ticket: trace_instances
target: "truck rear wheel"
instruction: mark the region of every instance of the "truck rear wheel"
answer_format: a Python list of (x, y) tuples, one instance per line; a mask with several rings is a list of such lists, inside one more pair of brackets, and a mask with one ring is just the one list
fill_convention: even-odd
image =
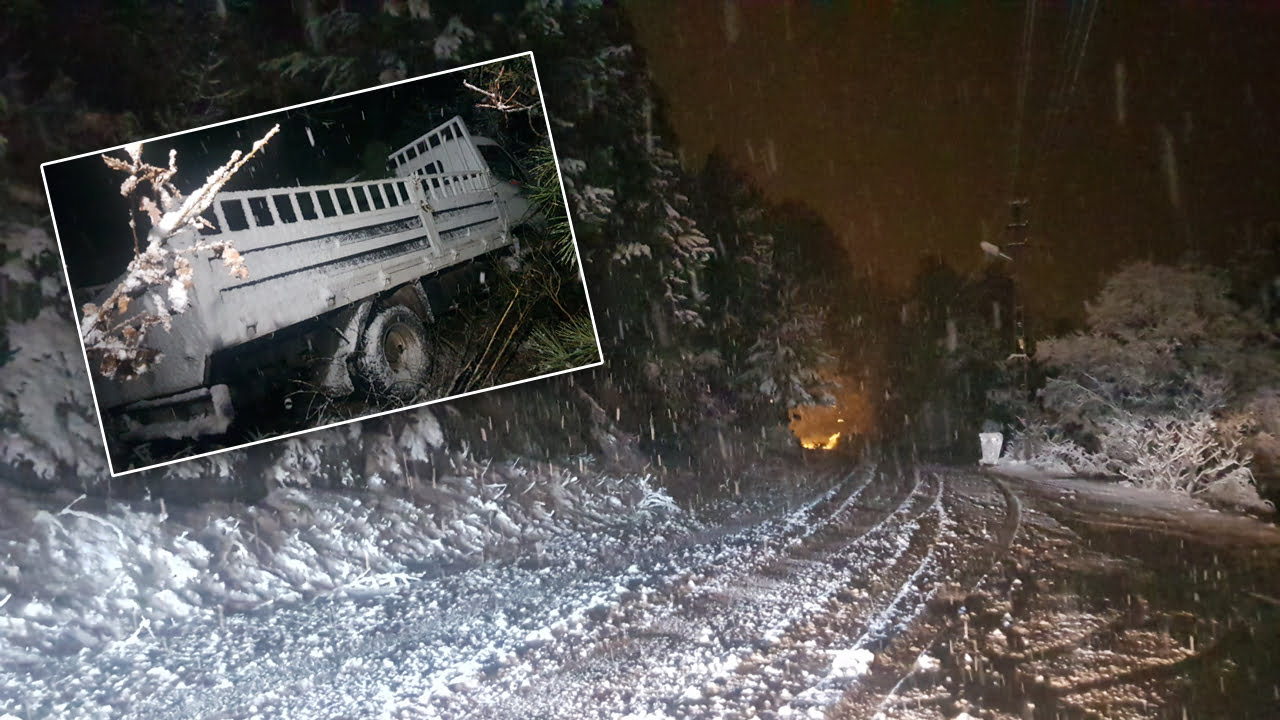
[(361, 374), (376, 391), (388, 394), (402, 400), (411, 400), (426, 382), (430, 367), (425, 326), (414, 311), (403, 305), (391, 305), (378, 311), (363, 334), (358, 364)]

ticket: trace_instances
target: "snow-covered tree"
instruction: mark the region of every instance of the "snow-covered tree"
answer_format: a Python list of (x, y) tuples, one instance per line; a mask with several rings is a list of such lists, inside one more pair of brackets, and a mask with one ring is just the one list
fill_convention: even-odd
[(881, 407), (881, 425), (909, 434), (918, 448), (968, 457), (978, 452), (974, 437), (989, 420), (1000, 424), (1012, 422), (1020, 385), (1008, 360), (1014, 345), (1011, 324), (998, 321), (996, 308), (1007, 308), (1011, 303), (1011, 283), (996, 265), (977, 275), (963, 275), (936, 256), (925, 256), (920, 261), (912, 286), (887, 333), (887, 396)]
[(1139, 263), (1126, 267), (1109, 279), (1096, 302), (1087, 305), (1088, 333), (1042, 341), (1037, 348), (1037, 361), (1058, 371), (1047, 382), (1042, 395), (1046, 408), (1091, 431), (1091, 419), (1101, 411), (1118, 408), (1153, 413), (1192, 409), (1214, 412), (1280, 379), (1274, 340), (1263, 321), (1236, 305), (1228, 296), (1226, 279), (1207, 271)]
[(831, 404), (834, 400), (819, 371), (819, 365), (834, 360), (822, 351), (822, 335), (826, 315), (820, 307), (801, 302), (793, 288), (783, 292), (781, 305), (770, 316), (760, 335), (749, 351), (746, 370), (739, 379), (756, 399), (781, 408), (784, 412), (799, 405)]
[(1242, 446), (1252, 423), (1240, 412), (1254, 394), (1280, 380), (1280, 358), (1274, 338), (1264, 322), (1229, 299), (1227, 279), (1205, 269), (1161, 266), (1143, 262), (1127, 266), (1109, 279), (1096, 301), (1087, 306), (1089, 332), (1041, 341), (1035, 359), (1050, 373), (1039, 395), (1051, 427), (1063, 441), (1073, 442), (1110, 472), (1139, 484), (1189, 493), (1216, 493), (1237, 500), (1252, 493), (1251, 457)]

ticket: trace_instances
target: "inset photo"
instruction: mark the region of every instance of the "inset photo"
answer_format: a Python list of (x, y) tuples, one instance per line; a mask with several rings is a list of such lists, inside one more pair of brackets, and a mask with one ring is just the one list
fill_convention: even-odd
[(532, 53), (523, 54), (45, 164), (42, 169), (113, 476), (598, 364), (600, 351)]

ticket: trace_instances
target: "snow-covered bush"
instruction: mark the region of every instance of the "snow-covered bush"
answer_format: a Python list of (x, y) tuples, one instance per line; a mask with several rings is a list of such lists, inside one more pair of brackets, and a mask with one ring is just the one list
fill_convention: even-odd
[(1221, 423), (1205, 412), (1193, 412), (1183, 416), (1168, 415), (1150, 416), (1114, 416), (1105, 420), (1099, 438), (1101, 455), (1107, 458), (1107, 466), (1123, 477), (1145, 487), (1194, 494), (1209, 492), (1222, 487), (1238, 487), (1252, 484), (1252, 476), (1248, 467), (1251, 456), (1241, 448), (1243, 437), (1239, 428), (1227, 423)]
[(1102, 453), (1090, 452), (1059, 430), (1040, 419), (1035, 419), (1011, 438), (1010, 447), (1022, 447), (1029, 451), (1028, 464), (1052, 473), (1097, 477), (1111, 474), (1107, 467), (1107, 459)]
[(1097, 302), (1088, 305), (1089, 332), (1040, 342), (1035, 358), (1049, 373), (1040, 395), (1046, 420), (1055, 430), (1039, 454), (1064, 461), (1079, 473), (1100, 468), (1145, 487), (1195, 494), (1206, 494), (1237, 502), (1246, 495), (1258, 503), (1244, 440), (1253, 423), (1243, 405), (1262, 384), (1276, 381), (1275, 349), (1269, 345), (1265, 325), (1229, 300), (1226, 280), (1208, 271), (1137, 263), (1121, 270), (1108, 281)]
[[(1129, 408), (1166, 411), (1186, 402), (1191, 395), (1211, 391), (1206, 400), (1236, 401), (1258, 388), (1280, 382), (1280, 364), (1276, 363), (1275, 347), (1267, 345), (1268, 329), (1264, 322), (1229, 299), (1227, 279), (1205, 269), (1166, 267), (1143, 262), (1127, 266), (1108, 280), (1096, 303), (1087, 304), (1088, 333), (1040, 341), (1036, 352), (1039, 363), (1062, 370), (1053, 378), (1077, 385), (1105, 401), (1122, 400)], [(1052, 401), (1053, 389), (1049, 387), (1046, 400)]]
[(460, 57), (459, 53), (465, 43), (475, 37), (475, 32), (464, 24), (458, 16), (452, 16), (434, 42), (433, 49), (436, 59), (444, 61), (458, 61)]

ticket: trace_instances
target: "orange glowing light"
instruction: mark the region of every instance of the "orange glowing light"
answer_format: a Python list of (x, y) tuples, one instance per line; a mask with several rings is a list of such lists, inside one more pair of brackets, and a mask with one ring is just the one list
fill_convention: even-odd
[(811, 449), (834, 450), (837, 446), (841, 433), (837, 432), (824, 439), (802, 441), (802, 445), (807, 449)]

